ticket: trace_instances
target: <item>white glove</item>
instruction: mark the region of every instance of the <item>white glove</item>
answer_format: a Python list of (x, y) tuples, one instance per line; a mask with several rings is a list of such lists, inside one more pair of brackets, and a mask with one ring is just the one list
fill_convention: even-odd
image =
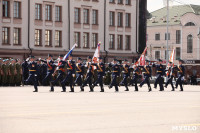
[(75, 74), (72, 74), (73, 77), (75, 77)]
[(36, 77), (37, 75), (38, 74), (33, 75)]
[(83, 78), (83, 75), (81, 75), (81, 78)]

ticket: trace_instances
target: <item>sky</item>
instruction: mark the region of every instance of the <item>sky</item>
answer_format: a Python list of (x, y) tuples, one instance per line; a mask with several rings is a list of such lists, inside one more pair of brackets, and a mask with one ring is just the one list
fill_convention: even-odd
[[(163, 7), (163, 0), (147, 0), (147, 8), (149, 12), (152, 12), (159, 9)], [(173, 4), (174, 5), (180, 5), (180, 3), (187, 4), (191, 4), (200, 5), (200, 0), (172, 0), (174, 1)]]

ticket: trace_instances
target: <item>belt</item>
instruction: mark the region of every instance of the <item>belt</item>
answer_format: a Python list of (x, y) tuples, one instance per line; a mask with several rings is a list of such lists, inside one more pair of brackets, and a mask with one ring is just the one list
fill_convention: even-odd
[(68, 70), (72, 70), (72, 68), (67, 68)]
[(101, 72), (102, 72), (104, 71), (98, 70), (96, 71)]
[(117, 71), (111, 71), (114, 72), (119, 72)]
[(50, 70), (52, 70), (52, 68), (47, 69)]
[(75, 71), (79, 73), (83, 71)]
[(31, 71), (37, 71), (35, 70), (28, 70)]
[(161, 71), (156, 71), (159, 72), (163, 72)]

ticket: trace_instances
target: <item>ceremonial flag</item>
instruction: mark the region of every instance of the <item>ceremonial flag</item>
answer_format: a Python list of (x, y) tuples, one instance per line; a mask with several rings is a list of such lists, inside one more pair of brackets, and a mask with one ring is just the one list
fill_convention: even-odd
[(145, 64), (145, 55), (147, 51), (147, 47), (146, 47), (138, 60), (135, 64), (135, 65), (140, 64), (138, 65), (144, 66)]
[(92, 60), (93, 63), (98, 63), (99, 59), (98, 59), (100, 56), (100, 47), (101, 43), (100, 41), (97, 45), (97, 48), (96, 49), (93, 57)]
[[(172, 62), (173, 64), (174, 60), (175, 49), (173, 49), (171, 53), (171, 56), (169, 58), (169, 62), (171, 62)], [(169, 64), (168, 62), (168, 67), (169, 65)]]
[(72, 52), (76, 46), (79, 46), (76, 44), (74, 44), (70, 51), (64, 56), (63, 61), (65, 61)]

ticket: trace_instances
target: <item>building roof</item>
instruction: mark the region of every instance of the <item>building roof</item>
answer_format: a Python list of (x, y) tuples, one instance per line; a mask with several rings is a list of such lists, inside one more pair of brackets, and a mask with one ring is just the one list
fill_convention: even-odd
[[(169, 25), (177, 25), (181, 24), (180, 20), (181, 16), (182, 16), (187, 13), (193, 13), (197, 15), (200, 15), (200, 5), (176, 5), (178, 6), (173, 6), (169, 7)], [(167, 25), (167, 7), (165, 7), (160, 9), (159, 9), (151, 13), (151, 18), (147, 20), (147, 26), (152, 26)]]

